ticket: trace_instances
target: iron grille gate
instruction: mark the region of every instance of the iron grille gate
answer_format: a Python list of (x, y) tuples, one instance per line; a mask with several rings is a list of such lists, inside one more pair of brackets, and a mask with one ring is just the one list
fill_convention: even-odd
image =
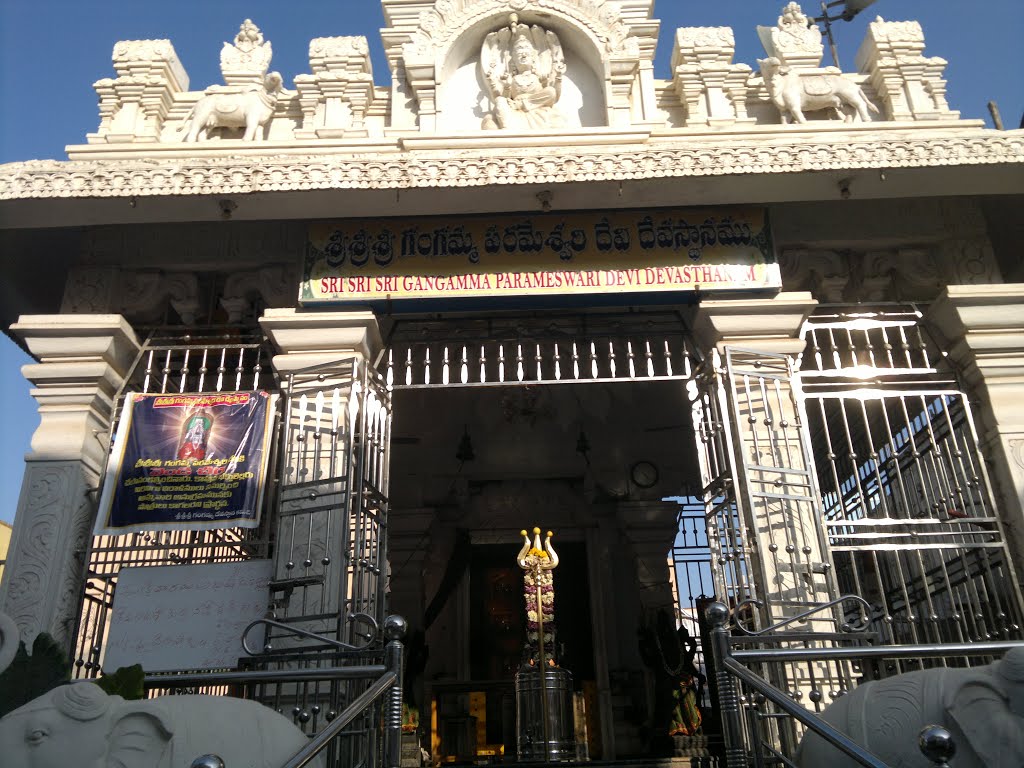
[[(912, 309), (812, 316), (804, 326), (805, 351), (795, 371), (785, 357), (727, 349), (703, 362), (689, 386), (705, 484), (704, 500), (713, 575), (719, 599), (731, 607), (740, 636), (732, 641), (765, 647), (756, 671), (806, 706), (819, 712), (857, 681), (933, 665), (985, 664), (991, 658), (894, 657), (868, 668), (815, 655), (813, 649), (836, 643), (920, 644), (933, 648), (948, 643), (1022, 639), (1022, 600), (972, 418), (970, 402), (922, 326), (921, 313)], [(776, 709), (742, 686), (744, 717), (737, 723), (747, 747), (758, 759), (771, 760), (792, 749), (796, 735)], [(770, 662), (772, 647), (807, 647), (801, 663)], [(826, 609), (794, 624), (782, 618), (817, 602)], [(851, 593), (859, 599), (827, 604)]]
[(735, 607), (750, 606), (745, 618), (753, 630), (760, 630), (837, 597), (828, 550), (820, 525), (820, 501), (810, 447), (788, 357), (726, 347), (723, 355), (714, 350), (699, 370), (691, 391), (705, 487), (704, 495), (716, 593)]
[(379, 375), (362, 360), (350, 359), (289, 374), (284, 391), (282, 449), (280, 459), (280, 500), (276, 518), (275, 591), (285, 596), (278, 603), (277, 620), (352, 645), (364, 646), (383, 616), (387, 569), (386, 551), (388, 471), (391, 418), (390, 396)]
[[(284, 383), (277, 451), (277, 484), (260, 529), (95, 536), (89, 554), (74, 660), (76, 677), (97, 676), (120, 567), (222, 562), (275, 557), (274, 609), (279, 622), (357, 646), (384, 615), (391, 387), (492, 385), (672, 378), (688, 382), (704, 483), (703, 502), (716, 596), (735, 607), (746, 630), (762, 631), (805, 608), (854, 592), (869, 604), (825, 611), (799, 627), (814, 636), (834, 634), (845, 625), (867, 626), (883, 642), (946, 642), (1021, 638), (1022, 603), (967, 400), (920, 326), (919, 312), (813, 316), (804, 328), (807, 347), (798, 372), (785, 357), (734, 349), (707, 358), (691, 376), (685, 332), (671, 322), (632, 336), (610, 327), (587, 334), (550, 323), (528, 335), (517, 329), (477, 329), (477, 336), (438, 348), (441, 365), (431, 374), (430, 341), (407, 339), (390, 347), (405, 352), (383, 360), (384, 376), (356, 359), (293, 373)], [(148, 339), (116, 402), (127, 392), (209, 392), (266, 387), (267, 353), (260, 340), (229, 336)], [(284, 710), (312, 732), (367, 686), (361, 681), (259, 686), (245, 692)], [(770, 678), (821, 709), (853, 681), (851, 666), (834, 662), (783, 668)], [(262, 668), (312, 668), (340, 663), (335, 648), (305, 648), (272, 629)], [(373, 756), (376, 712), (367, 712), (333, 754), (354, 764)], [(881, 670), (884, 675), (924, 663), (906, 660)], [(529, 336), (528, 344), (516, 342), (513, 366), (502, 344)], [(357, 663), (379, 658), (379, 644), (372, 645)]]
[[(269, 515), (264, 514), (259, 528), (135, 533), (115, 536), (94, 536), (85, 557), (83, 589), (80, 599), (78, 630), (73, 653), (74, 677), (93, 678), (99, 676), (119, 572), (122, 567), (131, 567), (234, 562), (267, 557), (269, 549)], [(215, 392), (249, 390), (272, 387), (268, 354), (260, 337), (229, 329), (186, 336), (172, 336), (162, 332), (154, 332), (147, 338), (114, 400), (114, 419), (108, 435), (97, 437), (111, 446), (126, 395), (130, 392), (153, 393)]]
[[(804, 331), (808, 342), (800, 375), (823, 494), (824, 528), (830, 541), (841, 590), (862, 595), (870, 604), (869, 626), (887, 643), (940, 643), (1021, 639), (1022, 603), (1001, 520), (996, 509), (968, 399), (921, 324), (921, 312), (910, 309), (881, 313), (823, 314), (810, 318)], [(892, 671), (906, 669), (907, 662), (900, 662)]]
[[(138, 533), (93, 537), (85, 559), (85, 573), (73, 659), (75, 678), (95, 678), (100, 672), (120, 568), (229, 562), (271, 557), (276, 568), (268, 603), (274, 620), (284, 627), (294, 627), (365, 649), (345, 652), (325, 643), (297, 643), (283, 630), (272, 629), (262, 640), (264, 653), (239, 663), (240, 671), (310, 670), (310, 680), (239, 685), (177, 684), (175, 676), (201, 680), (187, 670), (149, 677), (150, 695), (184, 692), (239, 695), (255, 699), (291, 716), (307, 733), (315, 733), (372, 685), (370, 678), (326, 679), (316, 669), (379, 664), (384, 660), (383, 642), (376, 630), (385, 612), (388, 455), (391, 419), (390, 396), (380, 376), (365, 362), (351, 359), (290, 374), (282, 388), (268, 491), (259, 528)], [(186, 336), (151, 335), (144, 344), (115, 400), (115, 415), (129, 392), (154, 393), (218, 392), (275, 388), (269, 376), (269, 352), (261, 337), (224, 331)], [(350, 723), (328, 750), (328, 764), (371, 765), (380, 748), (380, 701)], [(116, 417), (106, 438), (110, 445), (117, 428)]]
[[(838, 596), (828, 546), (820, 522), (821, 504), (807, 429), (789, 356), (726, 347), (722, 353), (715, 349), (698, 370), (690, 390), (704, 489), (703, 497), (716, 598), (730, 607), (739, 633), (748, 633), (750, 643), (763, 647), (819, 647), (836, 642), (843, 621), (833, 602)], [(760, 674), (801, 703), (822, 709), (851, 684), (851, 670), (846, 662), (813, 661), (808, 663), (772, 663), (759, 666)], [(800, 735), (791, 721), (779, 720), (763, 701), (748, 706), (742, 726), (747, 744), (765, 744), (777, 753), (793, 754)], [(718, 703), (723, 712), (739, 705), (722, 698)], [(726, 750), (743, 748), (727, 739)]]
[[(388, 472), (391, 419), (390, 397), (379, 375), (364, 360), (352, 358), (290, 373), (284, 383), (278, 469), (279, 489), (275, 514), (273, 604), (272, 620), (262, 640), (264, 652), (250, 664), (260, 670), (302, 670), (381, 663), (385, 659), (379, 629), (384, 617), (387, 568)], [(311, 734), (319, 731), (349, 704), (371, 687), (372, 679), (308, 680), (297, 683), (277, 683), (253, 686), (248, 695), (292, 715), (296, 723)], [(369, 766), (378, 764), (382, 702), (378, 699), (354, 719), (328, 749), (328, 765)], [(364, 650), (353, 653), (317, 640), (295, 639), (292, 629)]]

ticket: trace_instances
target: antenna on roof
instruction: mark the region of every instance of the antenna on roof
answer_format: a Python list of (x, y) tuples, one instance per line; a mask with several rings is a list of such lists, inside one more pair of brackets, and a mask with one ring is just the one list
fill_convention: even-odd
[[(821, 1), (821, 9), (822, 15), (813, 19), (814, 22), (823, 24), (824, 33), (828, 40), (834, 66), (840, 68), (837, 50), (831, 29), (832, 21), (851, 21), (864, 9), (873, 4), (877, 0), (832, 0), (831, 2)], [(835, 15), (831, 14), (832, 9), (843, 8)]]

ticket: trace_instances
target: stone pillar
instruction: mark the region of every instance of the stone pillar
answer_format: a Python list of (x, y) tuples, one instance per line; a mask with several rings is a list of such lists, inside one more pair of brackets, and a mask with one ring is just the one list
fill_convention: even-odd
[[(362, 601), (375, 602), (370, 611), (377, 611), (375, 585), (387, 575), (374, 571), (374, 579), (360, 582), (343, 576), (348, 563), (365, 557), (366, 536), (348, 537), (347, 519), (368, 501), (361, 493), (370, 474), (377, 487), (386, 486), (386, 467), (381, 475), (376, 472), (382, 457), (369, 447), (366, 433), (358, 433), (360, 422), (369, 421), (368, 394), (353, 396), (355, 385), (349, 365), (331, 365), (355, 358), (370, 365), (382, 343), (372, 311), (312, 312), (284, 308), (267, 310), (259, 322), (278, 353), (271, 360), (283, 386), (291, 395), (283, 405), (287, 437), (279, 448), (283, 457), (279, 496), (282, 509), (290, 513), (279, 520), (279, 533), (299, 519), (307, 529), (305, 546), (280, 533), (275, 554), (275, 580), (287, 582), (300, 575), (317, 578), (313, 583), (287, 592), (278, 604), (303, 630), (334, 633), (331, 621), (307, 611), (306, 606), (320, 604), (319, 614), (360, 612), (365, 609), (350, 607)], [(366, 462), (353, 462), (361, 468), (359, 477), (347, 471), (350, 461), (334, 452), (360, 452)], [(352, 643), (353, 624), (344, 624), (337, 639)], [(390, 417), (384, 419), (385, 444)], [(312, 368), (319, 369), (302, 374), (298, 372)]]
[(39, 363), (23, 366), (23, 374), (34, 386), (31, 393), (39, 404), (40, 424), (33, 435), (17, 510), (10, 551), (0, 591), (0, 607), (16, 621), (22, 638), (29, 647), (40, 632), (47, 632), (68, 649), (73, 641), (84, 572), (84, 561), (96, 508), (98, 483), (107, 454), (109, 427), (116, 395), (140, 347), (131, 326), (119, 315), (25, 315), (11, 329), (23, 339)]
[(331, 312), (305, 312), (291, 308), (267, 309), (259, 323), (278, 351), (273, 360), (274, 369), (283, 377), (293, 371), (355, 356), (372, 363), (383, 345), (373, 311), (362, 310)]
[(980, 404), (977, 427), (983, 451), (991, 469), (997, 504), (1003, 519), (1014, 561), (1019, 564), (1024, 556), (1024, 283), (983, 285), (951, 285), (945, 288), (926, 314), (926, 321), (941, 334), (938, 342), (956, 365), (968, 389)]
[(636, 575), (643, 604), (648, 609), (666, 608), (673, 610), (673, 598), (669, 570), (669, 558), (674, 542), (677, 529), (676, 514), (678, 507), (675, 503), (658, 501), (619, 502), (616, 506), (617, 517), (621, 525), (622, 532), (631, 545), (636, 558)]
[(803, 351), (804, 344), (800, 336), (801, 326), (817, 304), (809, 292), (783, 292), (770, 299), (727, 299), (702, 301), (694, 310), (691, 321), (696, 340), (705, 352), (717, 348), (720, 352), (726, 345), (752, 349), (768, 353), (794, 356)]

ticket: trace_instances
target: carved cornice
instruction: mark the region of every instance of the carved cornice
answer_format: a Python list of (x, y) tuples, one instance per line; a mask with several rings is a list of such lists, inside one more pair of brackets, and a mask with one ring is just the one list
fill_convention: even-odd
[(1014, 164), (1024, 164), (1024, 133), (972, 130), (956, 135), (908, 138), (902, 130), (885, 139), (875, 131), (859, 135), (848, 133), (827, 137), (788, 136), (781, 132), (751, 137), (745, 142), (735, 133), (731, 143), (654, 137), (642, 145), (580, 147), (460, 147), (458, 152), (439, 150), (370, 155), (263, 155), (184, 158), (56, 161), (40, 160), (0, 165), (0, 200), (44, 198), (170, 196), (338, 189), (392, 189), (499, 186), (541, 183), (550, 184), (612, 180), (798, 173), (811, 171)]

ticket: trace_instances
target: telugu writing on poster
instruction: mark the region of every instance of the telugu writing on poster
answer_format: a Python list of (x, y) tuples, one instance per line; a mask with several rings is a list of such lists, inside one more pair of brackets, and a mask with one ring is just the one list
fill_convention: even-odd
[(103, 482), (96, 534), (119, 534), (133, 531), (178, 529), (193, 530), (236, 527), (256, 527), (259, 522), (273, 419), (274, 398), (264, 391), (205, 394), (128, 394)]
[(722, 209), (674, 209), (640, 213), (576, 214), (547, 214), (460, 219), (457, 223), (447, 219), (415, 219), (311, 224), (300, 302), (309, 303), (465, 297), (743, 290), (781, 287), (781, 277), (774, 257), (766, 213), (763, 209)]
[(241, 642), (243, 631), (253, 621), (265, 616), (269, 601), (269, 583), (272, 579), (273, 565), (271, 560), (250, 560), (244, 562), (192, 565), (122, 568), (118, 575), (107, 642), (104, 649), (103, 665), (109, 671), (139, 663), (148, 672), (234, 668), (245, 654)]

